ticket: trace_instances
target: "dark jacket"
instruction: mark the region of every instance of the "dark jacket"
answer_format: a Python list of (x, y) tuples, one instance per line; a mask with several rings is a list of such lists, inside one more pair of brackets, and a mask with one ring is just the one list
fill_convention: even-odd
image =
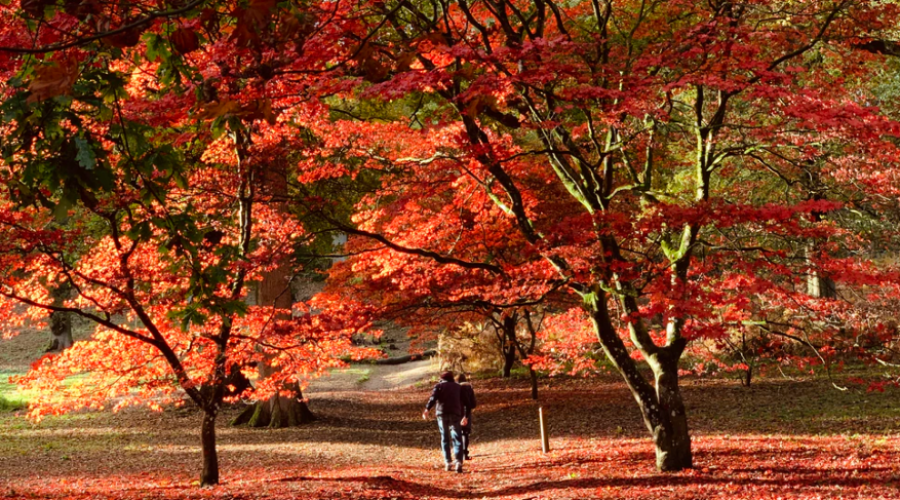
[(460, 384), (462, 401), (464, 408), (464, 416), (471, 420), (472, 416), (471, 414), (473, 409), (476, 408), (477, 404), (473, 387), (467, 382)]
[(426, 410), (429, 410), (436, 405), (436, 414), (440, 415), (444, 414), (460, 416), (464, 416), (464, 407), (461, 386), (454, 381), (443, 380), (434, 386), (432, 393), (426, 405)]

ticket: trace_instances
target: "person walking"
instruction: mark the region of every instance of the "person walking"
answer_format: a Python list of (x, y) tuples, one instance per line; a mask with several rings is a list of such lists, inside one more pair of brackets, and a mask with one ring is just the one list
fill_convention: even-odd
[(469, 452), (470, 436), (472, 428), (472, 410), (476, 408), (477, 404), (473, 387), (468, 381), (465, 374), (460, 374), (457, 379), (461, 389), (464, 408), (464, 416), (465, 423), (461, 425), (462, 437), (462, 453), (465, 460), (471, 460)]
[(464, 415), (465, 407), (463, 403), (461, 386), (455, 382), (453, 371), (444, 371), (440, 376), (440, 381), (434, 387), (421, 417), (427, 421), (430, 409), (436, 406), (436, 416), (441, 439), (441, 446), (445, 463), (445, 470), (450, 471), (455, 470), (459, 473), (463, 472), (462, 425), (467, 424)]

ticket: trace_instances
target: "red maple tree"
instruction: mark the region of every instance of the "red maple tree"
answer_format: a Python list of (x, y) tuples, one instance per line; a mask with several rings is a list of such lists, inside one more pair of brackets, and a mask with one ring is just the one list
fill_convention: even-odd
[[(351, 335), (368, 326), (367, 308), (321, 296), (312, 304), (292, 304), (287, 266), (293, 266), (294, 248), (314, 238), (284, 206), (283, 194), (272, 186), (273, 171), (284, 176), (299, 133), (293, 117), (315, 112), (317, 103), (303, 97), (313, 79), (304, 74), (322, 70), (339, 51), (306, 51), (306, 44), (334, 44), (348, 32), (337, 27), (348, 20), (337, 4), (302, 9), (265, 0), (248, 2), (192, 2), (162, 8), (155, 2), (12, 2), (0, 7), (0, 72), (3, 76), (2, 145), (0, 207), (0, 310), (9, 334), (25, 320), (39, 321), (50, 312), (70, 312), (92, 321), (97, 327), (91, 339), (38, 361), (20, 383), (39, 390), (30, 412), (33, 417), (77, 409), (145, 403), (154, 408), (187, 397), (202, 410), (203, 485), (219, 482), (215, 437), (216, 417), (227, 400), (299, 397), (299, 385), (350, 357), (367, 354), (351, 345)], [(249, 306), (244, 300), (252, 283), (265, 281), (266, 288), (282, 291), (270, 302)], [(256, 377), (264, 366), (267, 372), (249, 389), (233, 387), (237, 380)], [(50, 295), (63, 285), (73, 293), (61, 302)], [(66, 377), (85, 372), (87, 376), (70, 385)]]
[[(764, 328), (780, 339), (834, 339), (859, 330), (862, 304), (817, 291), (834, 287), (864, 293), (876, 286), (880, 297), (896, 294), (891, 270), (870, 264), (865, 250), (873, 235), (860, 230), (870, 219), (856, 210), (894, 189), (898, 123), (871, 103), (865, 83), (882, 59), (872, 42), (896, 22), (897, 8), (878, 2), (851, 1), (786, 4), (779, 2), (595, 2), (505, 1), (475, 2), (380, 2), (370, 5), (372, 23), (383, 25), (358, 56), (356, 98), (332, 104), (333, 117), (311, 129), (322, 139), (307, 150), (306, 180), (376, 173), (380, 185), (358, 204), (353, 226), (343, 229), (370, 242), (349, 266), (406, 299), (425, 300), (436, 290), (461, 304), (480, 301), (511, 307), (561, 288), (581, 304), (561, 321), (571, 333), (588, 329), (631, 390), (656, 446), (658, 468), (667, 472), (693, 466), (687, 415), (679, 388), (680, 359), (692, 341), (718, 341), (741, 331)], [(809, 340), (819, 359), (835, 344)]]

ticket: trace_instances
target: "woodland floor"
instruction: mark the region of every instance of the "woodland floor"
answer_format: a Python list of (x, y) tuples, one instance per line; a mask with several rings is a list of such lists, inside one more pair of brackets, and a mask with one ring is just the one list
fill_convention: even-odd
[[(86, 413), (48, 419), (37, 426), (10, 413), (0, 413), (0, 498), (157, 499), (207, 498), (228, 499), (270, 498), (475, 499), (585, 499), (594, 498), (737, 499), (900, 498), (900, 414), (896, 401), (899, 393), (838, 392), (822, 381), (764, 380), (747, 389), (731, 381), (687, 380), (684, 389), (693, 428), (696, 469), (671, 475), (654, 472), (652, 449), (629, 394), (613, 377), (601, 380), (553, 380), (542, 385), (542, 402), (551, 424), (553, 452), (541, 455), (535, 405), (528, 398), (526, 381), (476, 380), (479, 399), (472, 450), (474, 457), (463, 474), (444, 472), (438, 452), (438, 437), (434, 421), (422, 422), (420, 415), (429, 388), (421, 386), (383, 392), (327, 387), (311, 392), (311, 406), (321, 420), (302, 429), (256, 430), (227, 427), (227, 414), (221, 420), (219, 447), (223, 485), (203, 490), (195, 485), (200, 465), (198, 434), (199, 414), (187, 408), (154, 413), (132, 409), (118, 414)], [(367, 374), (350, 372), (346, 377), (364, 386)]]

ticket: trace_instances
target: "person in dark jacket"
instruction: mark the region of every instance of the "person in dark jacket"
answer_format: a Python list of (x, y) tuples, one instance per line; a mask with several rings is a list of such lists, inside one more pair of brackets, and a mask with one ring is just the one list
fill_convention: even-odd
[(423, 419), (427, 420), (430, 409), (436, 406), (436, 414), (439, 431), (441, 435), (441, 447), (443, 452), (446, 470), (453, 470), (455, 464), (455, 471), (461, 473), (463, 469), (462, 433), (461, 426), (467, 422), (464, 418), (465, 407), (463, 403), (461, 386), (455, 382), (453, 373), (449, 370), (440, 374), (440, 382), (434, 386), (432, 393), (422, 414)]
[(462, 436), (462, 452), (465, 459), (470, 460), (469, 450), (470, 436), (472, 428), (472, 411), (477, 405), (474, 390), (471, 384), (467, 382), (467, 378), (465, 374), (460, 374), (457, 380), (461, 387), (463, 406), (464, 404), (464, 420), (467, 422), (461, 426)]

